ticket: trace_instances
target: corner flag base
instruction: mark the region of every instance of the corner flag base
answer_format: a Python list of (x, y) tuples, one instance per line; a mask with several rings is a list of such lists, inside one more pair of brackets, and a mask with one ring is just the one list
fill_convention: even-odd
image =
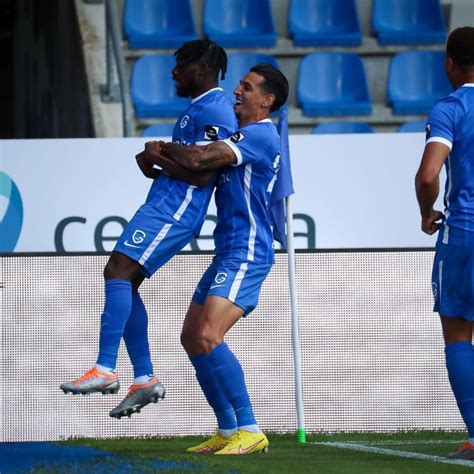
[(298, 443), (304, 444), (305, 442), (306, 444), (306, 436), (304, 428), (298, 428), (296, 434)]

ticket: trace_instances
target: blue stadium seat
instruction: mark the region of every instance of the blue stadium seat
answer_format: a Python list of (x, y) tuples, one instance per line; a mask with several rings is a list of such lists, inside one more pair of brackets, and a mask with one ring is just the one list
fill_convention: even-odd
[(219, 83), (220, 85), (232, 101), (234, 100), (234, 96), (233, 91), (238, 85), (243, 76), (245, 76), (252, 67), (259, 63), (269, 63), (278, 68), (279, 67), (277, 62), (273, 56), (261, 54), (243, 53), (228, 53), (228, 68), (225, 79)]
[(189, 0), (127, 0), (124, 7), (123, 24), (124, 33), (128, 40), (129, 47), (133, 49), (144, 48), (178, 48), (182, 43), (196, 38), (191, 8)]
[(140, 57), (133, 65), (131, 80), (131, 94), (137, 118), (164, 117), (177, 117), (185, 108), (190, 102), (190, 98), (181, 98), (177, 96), (174, 82), (171, 77), (171, 72), (175, 65), (175, 59), (173, 55), (169, 54), (163, 55), (151, 55)]
[(361, 122), (339, 121), (330, 122), (321, 124), (313, 128), (312, 133), (315, 134), (334, 134), (367, 133), (374, 133), (373, 128), (369, 124)]
[(419, 120), (415, 120), (413, 121), (409, 121), (403, 124), (398, 128), (397, 132), (404, 133), (408, 133), (425, 132), (426, 128), (426, 121)]
[(364, 66), (360, 57), (352, 53), (340, 52), (323, 52), (319, 53), (313, 53), (303, 58), (300, 65), (297, 83), (297, 103), (302, 107), (304, 115), (312, 116), (317, 115), (370, 115), (372, 108)]
[(205, 35), (223, 47), (249, 48), (262, 47), (272, 47), (276, 45), (276, 36), (274, 28), (271, 8), (269, 0), (206, 0), (203, 16), (203, 28)]
[(420, 114), (427, 115), (436, 101), (452, 92), (452, 87), (444, 70), (444, 53), (440, 51), (406, 51), (395, 55), (390, 62), (388, 81), (388, 98), (396, 115), (411, 114)]
[(142, 131), (141, 137), (171, 137), (173, 132), (174, 123), (159, 123), (161, 124), (156, 124), (149, 126)]
[(444, 43), (446, 38), (446, 32), (443, 13), (439, 0), (374, 0), (372, 23), (374, 32), (377, 37), (380, 44), (431, 44)]
[(361, 44), (362, 40), (362, 35), (360, 29), (356, 6), (354, 0), (292, 0), (290, 4), (288, 23), (289, 32), (293, 39), (294, 46), (357, 46)]

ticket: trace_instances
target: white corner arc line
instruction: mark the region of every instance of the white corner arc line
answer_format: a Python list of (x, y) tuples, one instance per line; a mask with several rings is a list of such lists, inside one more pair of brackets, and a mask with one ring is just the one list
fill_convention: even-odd
[(321, 445), (329, 447), (334, 447), (344, 449), (349, 449), (362, 452), (377, 454), (381, 454), (399, 457), (428, 461), (437, 463), (461, 465), (470, 467), (474, 467), (474, 461), (458, 459), (450, 459), (438, 456), (424, 454), (420, 453), (381, 448), (359, 444), (339, 442), (317, 442), (316, 445)]

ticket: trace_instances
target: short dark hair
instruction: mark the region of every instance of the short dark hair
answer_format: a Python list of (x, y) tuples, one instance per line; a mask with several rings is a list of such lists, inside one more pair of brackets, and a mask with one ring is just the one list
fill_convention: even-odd
[(474, 27), (465, 26), (466, 27), (457, 28), (450, 33), (448, 37), (446, 49), (446, 55), (452, 59), (459, 67), (463, 72), (474, 70)]
[(198, 61), (208, 64), (210, 70), (214, 72), (218, 76), (219, 70), (221, 73), (221, 79), (223, 80), (227, 71), (227, 55), (224, 49), (209, 39), (199, 39), (189, 41), (183, 44), (174, 54), (176, 61), (185, 64)]
[(260, 63), (251, 68), (250, 71), (262, 76), (264, 80), (261, 87), (267, 92), (275, 95), (275, 101), (270, 110), (272, 112), (277, 110), (287, 101), (289, 90), (289, 85), (287, 79), (283, 73), (272, 65), (267, 63)]

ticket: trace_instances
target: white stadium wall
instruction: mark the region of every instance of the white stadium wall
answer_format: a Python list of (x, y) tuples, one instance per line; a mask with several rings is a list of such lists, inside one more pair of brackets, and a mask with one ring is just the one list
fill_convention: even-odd
[[(132, 378), (132, 369), (122, 346), (117, 367), (122, 386), (118, 395), (75, 396), (63, 394), (58, 385), (78, 376), (95, 362), (98, 344), (98, 330), (103, 300), (102, 270), (107, 256), (16, 256), (0, 258), (1, 301), (0, 336), (0, 442), (65, 439), (72, 436), (103, 437), (151, 435), (161, 436), (210, 433), (215, 429), (214, 418), (194, 377), (194, 371), (179, 343), (181, 324), (195, 285), (212, 256), (202, 254), (179, 254), (143, 285), (142, 294), (150, 316), (150, 345), (155, 371), (167, 390), (165, 399), (144, 408), (140, 414), (118, 420), (109, 417), (108, 412), (122, 399)], [(296, 258), (302, 369), (303, 399), (307, 432), (431, 430), (463, 429), (445, 369), (442, 339), (438, 319), (431, 311), (432, 300), (429, 277), (433, 251), (365, 252), (340, 252), (300, 252)], [(276, 263), (263, 286), (259, 304), (255, 311), (231, 330), (226, 339), (241, 361), (258, 421), (266, 431), (295, 432), (297, 427), (295, 403), (289, 296), (285, 254), (278, 254)]]

